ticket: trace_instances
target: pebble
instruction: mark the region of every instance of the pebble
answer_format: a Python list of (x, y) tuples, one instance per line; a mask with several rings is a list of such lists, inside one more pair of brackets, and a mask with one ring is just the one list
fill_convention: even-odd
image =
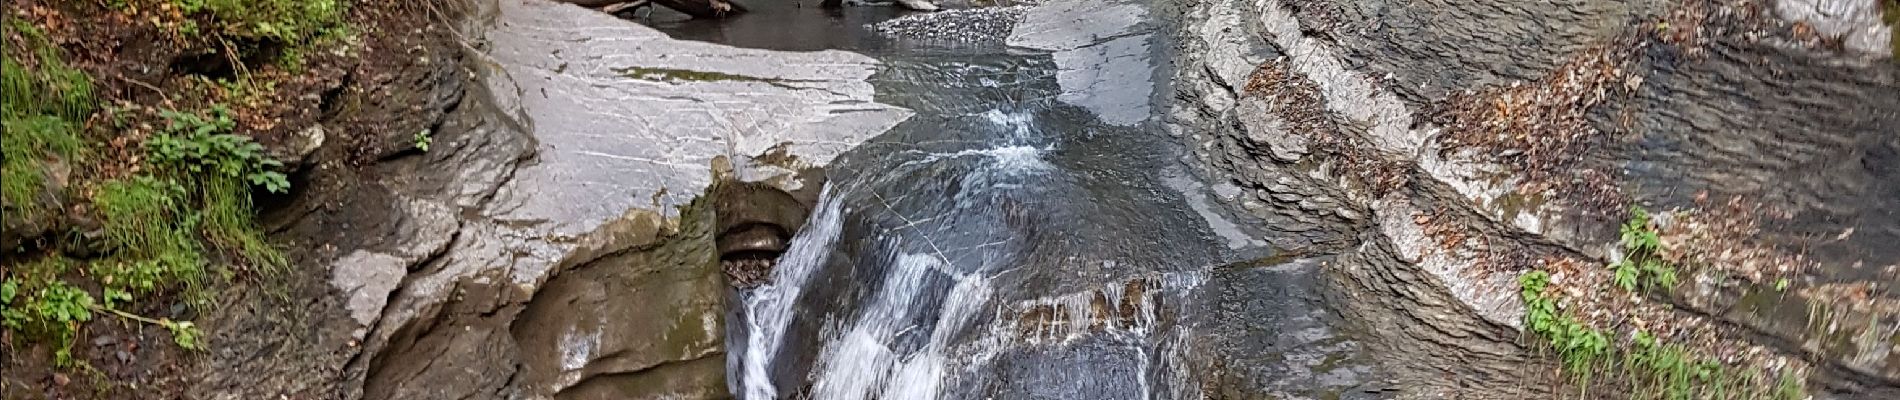
[(777, 263), (775, 259), (741, 259), (737, 260), (721, 260), (722, 268), (729, 279), (729, 284), (736, 288), (747, 289), (756, 287), (770, 282), (770, 273)]
[(908, 15), (872, 25), (872, 30), (888, 36), (933, 41), (980, 43), (1001, 43), (1007, 38), (1014, 25), (1021, 20), (1029, 6), (1025, 5), (990, 7), (948, 10), (933, 13)]

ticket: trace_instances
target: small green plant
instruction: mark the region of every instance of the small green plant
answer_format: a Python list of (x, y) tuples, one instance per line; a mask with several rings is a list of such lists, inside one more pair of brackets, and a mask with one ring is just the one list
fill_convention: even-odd
[(1774, 398), (1778, 400), (1798, 400), (1807, 398), (1803, 380), (1794, 375), (1792, 371), (1783, 370), (1780, 376), (1774, 394)]
[(417, 132), (413, 137), (415, 148), (423, 152), (428, 152), (431, 144), (432, 144), (432, 133), (430, 129), (425, 129)]
[(1632, 208), (1632, 217), (1620, 228), (1620, 242), (1624, 249), (1623, 258), (1609, 265), (1613, 272), (1613, 284), (1627, 291), (1635, 291), (1642, 289), (1660, 288), (1666, 290), (1677, 285), (1677, 268), (1661, 258), (1660, 253), (1662, 249), (1660, 235), (1653, 224), (1647, 211), (1640, 207)]
[(1572, 318), (1561, 313), (1555, 300), (1545, 293), (1551, 276), (1545, 271), (1532, 271), (1520, 277), (1520, 295), (1526, 306), (1526, 328), (1539, 337), (1546, 339), (1551, 347), (1557, 351), (1566, 369), (1583, 373), (1583, 378), (1587, 383), (1590, 367), (1609, 354), (1610, 344), (1607, 336), (1601, 331), (1583, 324)]
[(187, 15), (205, 15), (218, 26), (216, 33), (254, 40), (270, 40), (288, 43), (300, 43), (329, 33), (339, 28), (343, 21), (345, 7), (342, 0), (167, 0)]
[(13, 276), (0, 283), (0, 314), (7, 329), (30, 334), (34, 337), (52, 341), (56, 366), (69, 367), (82, 366), (73, 357), (72, 346), (77, 338), (80, 325), (93, 320), (97, 314), (110, 314), (129, 320), (155, 324), (167, 328), (182, 348), (197, 350), (197, 338), (201, 335), (190, 322), (147, 318), (118, 309), (111, 297), (123, 296), (116, 301), (130, 301), (130, 295), (120, 292), (106, 291), (107, 301), (96, 301), (92, 294), (55, 276), (70, 267), (70, 260), (55, 256), (50, 256), (23, 267), (40, 273)]
[(159, 320), (159, 324), (170, 331), (173, 335), (175, 344), (182, 348), (190, 350), (203, 350), (199, 343), (199, 338), (202, 334), (191, 321), (184, 321)]
[(262, 146), (245, 137), (229, 133), (235, 126), (228, 110), (221, 106), (213, 106), (209, 117), (171, 110), (161, 111), (160, 115), (168, 121), (167, 128), (146, 141), (148, 151), (159, 165), (180, 168), (191, 175), (207, 172), (233, 178), (239, 178), (274, 193), (282, 193), (289, 189), (289, 181), (283, 173), (276, 171), (282, 164), (266, 155)]
[(55, 278), (70, 267), (69, 260), (56, 257), (46, 257), (38, 260), (13, 266), (17, 269), (0, 286), (0, 315), (7, 329), (28, 334), (30, 338), (43, 338), (54, 343), (55, 363), (62, 366), (74, 366), (71, 348), (80, 324), (92, 320), (94, 300), (89, 293)]

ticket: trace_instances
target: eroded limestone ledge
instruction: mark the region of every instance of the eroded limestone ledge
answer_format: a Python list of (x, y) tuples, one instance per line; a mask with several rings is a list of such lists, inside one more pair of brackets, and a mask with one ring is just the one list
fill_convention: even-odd
[(714, 398), (726, 396), (722, 367), (726, 285), (713, 246), (714, 215), (699, 197), (713, 181), (716, 158), (729, 177), (799, 186), (791, 171), (828, 162), (832, 157), (908, 118), (910, 111), (874, 102), (869, 78), (877, 64), (871, 58), (846, 52), (775, 52), (669, 39), (657, 31), (576, 6), (539, 0), (481, 2), (474, 29), (464, 31), (465, 63), (474, 84), (430, 152), (400, 171), (421, 184), (398, 192), (392, 202), (408, 210), (403, 228), (430, 239), (408, 246), (366, 248), (336, 260), (334, 282), (359, 326), (360, 352), (346, 371), (362, 381), (362, 389), (348, 397), (424, 399), (469, 398)]

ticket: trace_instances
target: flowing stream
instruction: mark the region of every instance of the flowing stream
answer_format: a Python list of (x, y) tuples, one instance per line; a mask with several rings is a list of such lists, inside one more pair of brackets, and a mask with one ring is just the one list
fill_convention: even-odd
[[(873, 80), (880, 102), (912, 109), (916, 116), (841, 156), (828, 168), (829, 182), (810, 221), (795, 237), (765, 286), (740, 291), (728, 334), (728, 385), (739, 398), (890, 399), (985, 398), (1200, 398), (1195, 352), (1218, 351), (1224, 341), (1202, 326), (1204, 308), (1227, 290), (1205, 288), (1222, 263), (1266, 255), (1263, 243), (1252, 242), (1219, 215), (1183, 162), (1184, 150), (1158, 123), (1161, 63), (1167, 59), (1167, 36), (1142, 2), (1106, 2), (1097, 11), (1061, 10), (1062, 20), (1020, 24), (1008, 31), (1016, 14), (1036, 18), (1038, 10), (1016, 7), (909, 22), (924, 29), (885, 36), (868, 26), (891, 16), (889, 10), (757, 10), (750, 16), (716, 25), (698, 22), (656, 24), (676, 37), (786, 50), (813, 50), (812, 43), (863, 52), (884, 63)], [(1320, 311), (1307, 300), (1294, 300), (1289, 333), (1307, 329), (1304, 341), (1331, 344), (1333, 352), (1350, 352), (1313, 314)], [(1341, 386), (1357, 379), (1349, 376), (1335, 376), (1320, 386)], [(1311, 285), (1310, 272), (1288, 284)]]

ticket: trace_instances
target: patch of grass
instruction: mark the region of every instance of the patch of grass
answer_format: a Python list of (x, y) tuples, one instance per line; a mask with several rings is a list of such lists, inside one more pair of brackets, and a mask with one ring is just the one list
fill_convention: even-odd
[(47, 44), (42, 33), (29, 25), (9, 18), (4, 24), (6, 35), (16, 34), (26, 40), (22, 45), (35, 64), (29, 65), (18, 59), (11, 46), (0, 58), (0, 199), (13, 208), (8, 212), (19, 212), (30, 217), (44, 211), (39, 196), (46, 184), (46, 165), (53, 160), (71, 161), (77, 157), (82, 148), (78, 129), (92, 112), (95, 100), (91, 81), (83, 72), (65, 65), (57, 48)]
[(31, 216), (44, 211), (39, 197), (46, 185), (46, 167), (50, 159), (73, 160), (80, 149), (80, 139), (72, 123), (59, 118), (45, 115), (34, 115), (21, 117), (8, 116), (0, 119), (4, 127), (0, 134), (0, 193), (5, 203), (13, 208), (7, 212), (18, 212)]
[(1719, 363), (1697, 359), (1683, 346), (1663, 343), (1645, 332), (1638, 331), (1633, 334), (1630, 349), (1626, 353), (1623, 367), (1630, 378), (1632, 397), (1643, 398), (1653, 397), (1669, 399), (1688, 399), (1706, 385), (1708, 394), (1714, 395), (1725, 391), (1726, 385), (1721, 378), (1727, 371)]
[(1799, 400), (1807, 398), (1804, 381), (1789, 371), (1783, 371), (1778, 378), (1778, 383), (1772, 397), (1777, 400)]
[[(276, 272), (287, 266), (288, 262), (277, 248), (266, 241), (262, 230), (256, 226), (250, 187), (235, 178), (227, 177), (212, 177), (199, 181), (203, 227), (209, 238), (219, 246), (236, 252), (253, 265), (268, 273)], [(288, 183), (278, 183), (280, 190), (288, 187)]]
[(154, 181), (162, 181), (174, 189), (176, 204), (190, 207), (189, 212), (179, 211), (177, 220), (192, 224), (191, 228), (200, 228), (206, 237), (219, 247), (236, 253), (267, 272), (287, 264), (281, 253), (263, 239), (263, 233), (255, 226), (250, 188), (254, 186), (280, 193), (288, 190), (289, 182), (284, 174), (276, 170), (283, 166), (265, 154), (262, 147), (248, 138), (231, 133), (235, 124), (223, 107), (213, 107), (207, 115), (166, 110), (161, 113), (169, 122), (167, 127), (146, 141), (146, 148), (157, 178), (145, 178)]
[[(267, 242), (253, 221), (252, 187), (282, 193), (290, 183), (257, 143), (233, 133), (235, 124), (223, 107), (213, 107), (209, 113), (161, 112), (168, 124), (145, 141), (147, 167), (144, 174), (105, 182), (88, 183), (85, 176), (74, 175), (72, 186), (89, 188), (86, 199), (101, 227), (100, 258), (75, 261), (59, 253), (9, 255), (0, 265), (0, 319), (18, 340), (49, 343), (58, 366), (84, 368), (71, 351), (83, 325), (102, 314), (165, 327), (181, 348), (200, 349), (199, 332), (191, 322), (141, 316), (125, 310), (153, 307), (153, 300), (175, 296), (195, 306), (209, 305), (213, 278), (228, 283), (234, 272), (223, 260), (248, 261), (249, 265), (272, 269), (287, 264), (281, 254)], [(4, 195), (8, 212), (41, 211), (49, 164), (80, 158), (88, 146), (81, 133), (97, 108), (91, 80), (83, 71), (65, 65), (57, 48), (48, 45), (39, 29), (10, 18), (3, 23), (7, 36), (27, 38), (22, 43), (8, 43), (0, 64), (0, 138), (0, 195)], [(235, 7), (264, 6), (247, 2), (226, 2)]]
[(29, 66), (10, 51), (5, 56), (5, 66), (0, 71), (0, 108), (0, 114), (16, 116), (35, 115), (48, 115), (72, 121), (82, 121), (93, 112), (96, 101), (91, 80), (84, 72), (66, 65), (59, 49), (51, 45), (39, 30), (20, 21), (9, 18), (4, 24), (6, 33), (19, 35), (26, 40), (21, 45), (35, 63)]
[(143, 295), (176, 287), (187, 288), (188, 297), (205, 297), (199, 295), (205, 275), (207, 260), (198, 242), (196, 233), (203, 219), (196, 217), (186, 190), (180, 184), (145, 176), (130, 179), (108, 182), (99, 187), (93, 201), (101, 217), (104, 229), (105, 246), (112, 255), (110, 259), (95, 263), (93, 267), (108, 297), (116, 301), (130, 301), (129, 294)]
[[(286, 263), (281, 254), (265, 240), (252, 219), (251, 186), (284, 191), (289, 184), (257, 144), (228, 132), (233, 125), (227, 115), (215, 110), (210, 116), (178, 112), (165, 112), (171, 124), (146, 142), (151, 173), (97, 184), (90, 200), (101, 223), (103, 258), (84, 263), (84, 269), (75, 269), (72, 262), (58, 255), (44, 256), (9, 273), (0, 289), (7, 327), (53, 343), (57, 365), (75, 367), (71, 351), (79, 326), (100, 313), (165, 327), (181, 348), (198, 349), (200, 334), (191, 322), (145, 317), (120, 309), (149, 298), (175, 294), (188, 304), (201, 307), (209, 305), (214, 290), (206, 283), (231, 281), (234, 271), (212, 260), (229, 259), (221, 254), (234, 254), (267, 272)], [(98, 297), (83, 287), (96, 286)]]

